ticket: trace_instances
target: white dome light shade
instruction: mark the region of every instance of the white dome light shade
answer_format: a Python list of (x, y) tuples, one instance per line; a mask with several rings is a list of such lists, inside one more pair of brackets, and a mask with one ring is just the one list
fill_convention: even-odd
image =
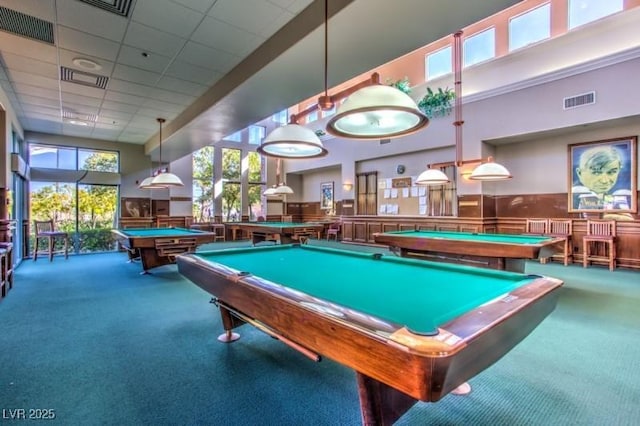
[(512, 176), (508, 170), (503, 166), (497, 163), (493, 162), (493, 158), (489, 157), (488, 162), (482, 164), (475, 168), (469, 177), (470, 180), (485, 181), (497, 181), (504, 180), (512, 178)]
[(268, 196), (278, 195), (275, 192), (276, 187), (274, 186), (275, 187), (271, 187), (264, 191), (263, 195)]
[(274, 189), (274, 195), (279, 195), (292, 194), (295, 192), (290, 187), (284, 184), (280, 184), (279, 186)]
[(450, 182), (450, 181), (446, 174), (440, 170), (430, 168), (420, 174), (416, 180), (415, 183), (419, 185), (440, 185), (445, 184)]
[(327, 131), (336, 136), (357, 139), (380, 139), (404, 136), (415, 132), (427, 126), (429, 122), (428, 118), (420, 111), (412, 98), (405, 93), (391, 86), (375, 84), (358, 90), (349, 96), (338, 108), (336, 113), (327, 124)]
[(149, 189), (151, 186), (153, 180), (153, 176), (150, 176), (146, 178), (139, 184), (139, 188), (142, 189)]
[(168, 172), (164, 172), (159, 174), (153, 178), (151, 185), (153, 187), (159, 186), (166, 187), (180, 187), (184, 186), (184, 185), (180, 178), (173, 174)]
[(313, 158), (326, 156), (328, 152), (324, 147), (317, 135), (311, 130), (298, 124), (288, 124), (275, 129), (265, 138), (263, 142), (256, 150), (261, 154), (267, 156), (279, 158)]

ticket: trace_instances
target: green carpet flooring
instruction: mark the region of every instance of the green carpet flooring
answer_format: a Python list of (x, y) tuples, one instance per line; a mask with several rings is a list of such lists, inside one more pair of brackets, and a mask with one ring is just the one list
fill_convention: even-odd
[[(48, 423), (66, 425), (357, 425), (361, 423), (354, 371), (325, 358), (318, 364), (249, 326), (240, 327), (241, 339), (229, 345), (215, 340), (222, 331), (218, 310), (209, 303), (210, 296), (181, 276), (173, 264), (157, 268), (149, 275), (140, 275), (141, 265), (127, 262), (123, 252), (55, 258), (53, 262), (25, 260), (16, 270), (14, 287), (0, 305), (0, 422), (10, 422), (9, 416), (18, 409), (53, 409), (57, 418)], [(527, 263), (527, 272), (552, 276), (565, 280), (558, 307), (536, 330), (506, 356), (470, 381), (474, 391), (466, 396), (449, 395), (437, 403), (419, 403), (396, 423), (405, 425), (640, 425), (640, 273), (634, 271), (541, 264)], [(380, 248), (313, 242), (317, 244), (380, 252)], [(248, 245), (248, 242), (213, 244), (202, 248)]]

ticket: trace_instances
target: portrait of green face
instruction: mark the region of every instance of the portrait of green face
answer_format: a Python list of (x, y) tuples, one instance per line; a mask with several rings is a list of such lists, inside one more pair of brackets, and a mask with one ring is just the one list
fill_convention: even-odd
[(576, 170), (577, 176), (582, 184), (597, 194), (606, 194), (613, 188), (616, 183), (621, 170), (622, 162), (618, 153), (613, 147), (597, 147), (585, 151), (580, 158), (579, 166)]

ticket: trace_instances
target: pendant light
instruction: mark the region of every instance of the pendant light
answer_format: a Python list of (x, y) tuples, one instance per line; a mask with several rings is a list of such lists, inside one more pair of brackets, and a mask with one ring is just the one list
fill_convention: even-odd
[(180, 178), (176, 175), (169, 172), (169, 168), (167, 164), (166, 170), (162, 168), (162, 125), (166, 120), (163, 118), (157, 118), (159, 125), (159, 159), (160, 167), (156, 175), (151, 182), (150, 189), (161, 188), (180, 187), (184, 186), (184, 185)]
[(285, 184), (284, 181), (281, 181), (281, 159), (277, 157), (276, 162), (276, 182), (280, 182), (278, 184), (271, 187), (264, 191), (263, 195), (268, 196), (276, 196), (289, 195), (294, 193), (293, 189)]

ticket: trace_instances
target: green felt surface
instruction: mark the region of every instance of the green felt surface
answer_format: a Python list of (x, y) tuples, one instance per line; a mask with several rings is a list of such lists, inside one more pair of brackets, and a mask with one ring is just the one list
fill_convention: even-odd
[(531, 235), (505, 234), (472, 233), (460, 232), (426, 231), (392, 231), (384, 234), (402, 237), (421, 238), (433, 238), (457, 240), (462, 240), (478, 242), (497, 243), (522, 244), (539, 244), (550, 240), (550, 237)]
[(416, 332), (427, 333), (455, 317), (531, 281), (533, 278), (523, 274), (414, 260), (387, 256), (375, 260), (373, 253), (359, 253), (309, 246), (286, 246), (234, 249), (199, 253), (198, 256), (208, 261), (220, 263), (240, 271), (247, 272), (270, 281), (305, 293), (382, 319), (404, 325)]
[(152, 237), (173, 236), (177, 236), (198, 234), (202, 233), (202, 231), (186, 229), (184, 228), (128, 228), (130, 229), (120, 230), (120, 232), (131, 237)]

